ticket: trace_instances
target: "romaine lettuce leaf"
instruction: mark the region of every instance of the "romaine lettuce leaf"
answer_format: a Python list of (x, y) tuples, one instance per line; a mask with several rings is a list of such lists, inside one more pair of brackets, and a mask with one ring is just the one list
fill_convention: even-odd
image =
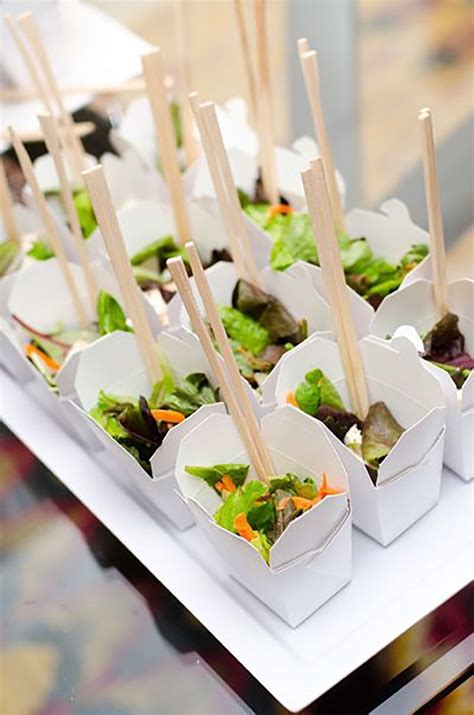
[(96, 308), (100, 336), (105, 335), (115, 331), (133, 332), (132, 328), (127, 324), (125, 315), (120, 305), (114, 297), (102, 290), (100, 290), (98, 295)]
[(38, 239), (32, 243), (31, 248), (27, 251), (27, 255), (35, 259), (40, 261), (47, 260), (51, 258), (55, 255), (53, 250), (43, 241)]
[(210, 487), (214, 488), (217, 482), (219, 482), (225, 475), (229, 476), (237, 487), (242, 486), (247, 478), (250, 467), (245, 464), (230, 463), (226, 464), (219, 464), (208, 467), (193, 466), (185, 465), (185, 471), (190, 474), (198, 477), (204, 480)]
[(219, 306), (219, 313), (225, 329), (229, 337), (239, 342), (244, 348), (248, 350), (255, 356), (259, 356), (263, 351), (271, 342), (269, 332), (253, 319), (234, 308), (229, 306)]
[(85, 189), (74, 190), (73, 199), (83, 236), (86, 239), (92, 234), (98, 225), (89, 195)]
[(0, 276), (3, 276), (15, 258), (17, 254), (19, 249), (18, 245), (14, 240), (10, 240), (0, 242)]
[(236, 534), (234, 521), (237, 516), (242, 513), (246, 515), (255, 505), (258, 499), (264, 495), (267, 490), (266, 486), (260, 481), (254, 480), (247, 483), (240, 487), (234, 492), (230, 493), (226, 500), (222, 504), (216, 512), (214, 516), (216, 523), (222, 527)]

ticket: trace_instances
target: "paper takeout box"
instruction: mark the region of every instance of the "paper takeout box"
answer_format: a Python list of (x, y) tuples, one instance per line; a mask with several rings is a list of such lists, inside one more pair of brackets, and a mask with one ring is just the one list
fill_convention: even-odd
[[(230, 416), (212, 415), (182, 439), (176, 465), (176, 477), (181, 491), (196, 519), (198, 525), (215, 548), (229, 574), (291, 626), (297, 627), (351, 579), (351, 513), (346, 472), (321, 425), (305, 420), (303, 415), (287, 407), (283, 407), (264, 417), (261, 423), (263, 437), (272, 460), (276, 476), (290, 472), (302, 477), (312, 476), (319, 484), (324, 471), (330, 484), (344, 491), (340, 494), (327, 497), (291, 523), (270, 550), (270, 565), (267, 565), (259, 553), (249, 542), (217, 525), (212, 516), (222, 501), (203, 480), (185, 473), (185, 465), (204, 466), (222, 463), (250, 463), (249, 457)], [(248, 479), (257, 478), (251, 468)]]
[[(315, 142), (307, 137), (297, 139), (291, 148), (275, 146), (275, 155), (277, 186), (279, 191), (297, 211), (302, 209), (306, 206), (306, 201), (301, 178), (301, 173), (307, 169), (308, 157), (313, 158), (318, 155), (319, 151)], [(256, 181), (259, 171), (259, 160), (257, 152), (251, 153), (236, 145), (229, 148), (227, 152), (235, 186), (250, 196), (254, 195)], [(185, 179), (187, 189), (194, 198), (209, 197), (216, 197), (213, 184), (205, 157), (201, 157), (194, 165), (192, 173)], [(345, 187), (343, 179), (337, 171), (337, 182), (343, 205), (345, 200)]]
[[(279, 300), (287, 309), (296, 321), (306, 320), (308, 324), (308, 335), (318, 331), (330, 331), (332, 326), (329, 307), (326, 302), (315, 289), (303, 263), (297, 263), (285, 272), (276, 272), (267, 267), (259, 271), (261, 286), (263, 290)], [(234, 264), (221, 262), (206, 270), (207, 279), (215, 301), (219, 305), (232, 305), (232, 294), (237, 281), (237, 274)], [(182, 304), (180, 297), (176, 295), (168, 305), (168, 315), (171, 326), (178, 324), (190, 328), (189, 318)], [(197, 302), (204, 314), (201, 301), (193, 277), (190, 282)]]
[[(96, 445), (96, 440), (89, 434), (83, 430), (78, 433), (73, 424), (66, 416), (59, 402), (57, 395), (51, 391), (42, 376), (26, 357), (23, 346), (25, 341), (12, 318), (14, 314), (28, 325), (43, 333), (51, 333), (60, 324), (65, 328), (78, 328), (76, 312), (57, 259), (53, 258), (46, 261), (35, 262), (28, 267), (2, 280), (0, 288), (1, 333), (1, 363), (15, 379), (25, 385), (25, 390), (31, 390), (36, 400), (59, 422), (90, 448)], [(99, 263), (91, 262), (91, 267), (99, 288), (111, 294), (123, 305), (119, 289), (112, 273)], [(70, 269), (78, 291), (89, 317), (92, 322), (96, 321), (96, 315), (91, 306), (82, 270), (77, 264), (69, 263)], [(70, 353), (57, 375), (57, 384), (70, 385), (70, 379), (78, 354)], [(155, 335), (162, 327), (158, 317), (146, 300), (142, 300), (153, 331)]]
[[(154, 167), (158, 166), (159, 152), (156, 140), (156, 132), (153, 121), (149, 102), (147, 97), (140, 97), (129, 104), (118, 129), (112, 132), (111, 137), (112, 142), (117, 150), (121, 154), (132, 146), (148, 165)], [(254, 154), (259, 150), (255, 132), (251, 129), (247, 122), (247, 113), (245, 101), (241, 98), (232, 98), (221, 107), (217, 106), (216, 111), (225, 147), (236, 146), (248, 153)], [(199, 133), (195, 127), (195, 139), (199, 142)]]
[[(365, 337), (359, 343), (365, 373), (370, 404), (383, 400), (405, 431), (378, 470), (377, 486), (374, 485), (362, 460), (323, 426), (342, 460), (349, 476), (354, 525), (382, 544), (387, 545), (408, 528), (437, 503), (439, 496), (446, 414), (444, 395), (438, 382), (422, 364), (412, 346), (406, 341), (400, 341), (393, 345)], [(350, 402), (337, 344), (319, 336), (313, 336), (285, 356), (282, 360), (275, 391), (277, 405), (286, 405), (288, 393), (293, 392), (309, 370), (320, 368), (336, 387), (345, 405), (349, 408)], [(315, 422), (315, 418), (301, 412), (305, 420)]]
[[(426, 361), (425, 365), (436, 377), (444, 392), (447, 404), (446, 437), (444, 460), (446, 465), (466, 481), (474, 478), (474, 371), (467, 379), (460, 391), (447, 372)], [(415, 342), (422, 351), (422, 341), (416, 337), (426, 335), (437, 321), (432, 282), (419, 280), (410, 284), (386, 299), (375, 315), (370, 332), (383, 339), (400, 334), (409, 334), (402, 326), (410, 326), (415, 329)], [(466, 350), (470, 355), (474, 355), (474, 281), (468, 278), (449, 283), (449, 306), (451, 311), (459, 316), (459, 327), (466, 339)]]
[[(108, 466), (115, 478), (129, 489), (142, 495), (149, 509), (156, 510), (165, 515), (178, 529), (185, 529), (191, 525), (193, 518), (183, 500), (177, 495), (174, 474), (177, 451), (181, 439), (210, 414), (225, 413), (225, 408), (222, 402), (200, 407), (195, 413), (171, 429), (151, 459), (152, 477), (148, 475), (131, 454), (115, 441), (88, 413), (97, 402), (100, 391), (119, 396), (138, 398), (139, 395), (149, 396), (152, 389), (134, 334), (115, 332), (96, 341), (81, 352), (75, 371), (74, 382), (74, 393), (69, 395), (68, 407), (80, 421), (89, 424), (110, 456)], [(197, 339), (187, 331), (162, 331), (156, 341), (166, 357), (173, 374), (178, 382), (190, 373), (204, 372), (214, 386), (216, 383)]]
[[(117, 210), (117, 216), (125, 243), (128, 255), (131, 257), (158, 239), (168, 236), (174, 237), (175, 243), (179, 245), (173, 211), (170, 203), (164, 203), (149, 199), (129, 201)], [(198, 201), (187, 202), (192, 239), (196, 245), (202, 261), (205, 265), (210, 262), (213, 250), (221, 250), (226, 248), (230, 251), (227, 236), (219, 214), (215, 212), (215, 207), (204, 200)], [(87, 248), (90, 256), (105, 256), (105, 249), (100, 229), (98, 227), (87, 241)], [(258, 266), (263, 266), (266, 254), (260, 250), (261, 243), (259, 235), (252, 243), (253, 253)]]

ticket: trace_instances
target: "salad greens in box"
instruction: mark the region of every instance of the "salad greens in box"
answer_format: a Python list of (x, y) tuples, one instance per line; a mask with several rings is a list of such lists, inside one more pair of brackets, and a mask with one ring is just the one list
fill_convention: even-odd
[(323, 422), (334, 435), (363, 460), (374, 484), (376, 484), (378, 468), (405, 430), (397, 422), (384, 402), (379, 401), (371, 405), (364, 420), (359, 419), (355, 414), (347, 411), (343, 402), (336, 388), (320, 369), (317, 368), (306, 373), (304, 381), (297, 385), (295, 391), (287, 395), (287, 402), (300, 409), (309, 415)]
[(222, 498), (222, 503), (214, 514), (214, 519), (218, 525), (250, 542), (259, 552), (264, 560), (268, 563), (270, 549), (291, 522), (327, 496), (341, 493), (341, 490), (330, 487), (324, 473), (320, 485), (311, 477), (302, 478), (290, 473), (270, 478), (268, 486), (259, 480), (246, 481), (249, 473), (250, 465), (229, 463), (213, 465), (209, 467), (195, 466), (186, 466), (184, 471), (203, 480)]

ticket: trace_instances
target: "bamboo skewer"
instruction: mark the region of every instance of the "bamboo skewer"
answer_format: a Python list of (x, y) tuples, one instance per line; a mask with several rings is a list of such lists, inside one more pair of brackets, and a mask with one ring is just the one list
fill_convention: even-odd
[(142, 56), (142, 65), (158, 143), (160, 150), (160, 156), (171, 199), (179, 242), (183, 245), (190, 239), (190, 231), (189, 220), (187, 212), (181, 175), (177, 155), (177, 151), (171, 119), (165, 83), (165, 75), (161, 50), (157, 49)]
[(325, 166), (333, 218), (337, 233), (342, 233), (346, 231), (345, 219), (337, 183), (336, 172), (333, 160), (332, 152), (321, 103), (319, 73), (316, 52), (304, 50), (308, 45), (306, 38), (302, 38), (297, 42), (300, 55), (300, 60), (313, 120), (315, 132)]
[(0, 160), (0, 200), (1, 210), (5, 228), (7, 239), (21, 246), (21, 241), (14, 212), (14, 205), (12, 195), (11, 195), (3, 164), (3, 160)]
[(215, 351), (207, 328), (201, 315), (193, 294), (183, 261), (180, 257), (168, 259), (167, 265), (188, 314), (217, 382), (229, 411), (237, 427), (251, 459), (252, 464), (260, 480), (267, 483), (269, 474), (264, 467), (254, 440), (250, 425), (241, 411), (241, 404), (228, 379), (225, 369)]
[(199, 112), (202, 117), (207, 137), (207, 143), (213, 152), (218, 166), (221, 179), (227, 199), (227, 203), (232, 223), (232, 233), (235, 237), (243, 261), (245, 265), (247, 279), (255, 285), (259, 285), (259, 274), (254, 258), (247, 230), (244, 221), (227, 153), (224, 146), (218, 122), (214, 103), (208, 102), (200, 105)]
[(265, 27), (265, 0), (254, 0), (255, 10), (255, 20), (257, 44), (258, 91), (257, 118), (263, 183), (265, 193), (271, 204), (279, 204), (279, 192), (277, 186), (277, 174), (273, 132), (270, 78), (267, 39)]
[(440, 196), (439, 179), (437, 171), (431, 111), (428, 107), (419, 111), (419, 117), (422, 140), (422, 150), (424, 177), (428, 216), (430, 239), (430, 246), (433, 271), (433, 282), (436, 311), (440, 319), (449, 311), (448, 283), (447, 278), (446, 257)]
[(249, 278), (245, 260), (236, 232), (234, 224), (234, 217), (230, 206), (226, 188), (224, 184), (217, 155), (212, 138), (198, 102), (198, 94), (195, 92), (189, 95), (190, 102), (194, 113), (200, 134), (202, 143), (219, 206), (221, 216), (229, 241), (233, 261), (239, 278)]
[(187, 100), (190, 86), (192, 85), (190, 64), (189, 59), (189, 39), (186, 9), (184, 0), (175, 0), (174, 4), (176, 32), (177, 42), (176, 41), (178, 60), (179, 93), (181, 117), (183, 134), (183, 144), (186, 160), (186, 164), (189, 168), (196, 160), (200, 153), (200, 149), (195, 137), (195, 124), (193, 114)]
[(48, 94), (38, 70), (35, 62), (26, 43), (21, 34), (17, 24), (16, 20), (9, 15), (5, 15), (4, 19), (9, 29), (21, 55), (25, 63), (38, 96), (44, 104), (45, 112), (53, 113)]
[(52, 217), (49, 207), (36, 178), (31, 160), (23, 144), (12, 128), (9, 127), (10, 139), (14, 148), (22, 171), (26, 181), (32, 193), (36, 208), (42, 220), (47, 237), (50, 242), (63, 274), (67, 288), (71, 296), (81, 327), (86, 328), (89, 324), (87, 312), (76, 286), (64, 249), (63, 243), (57, 227)]
[(74, 202), (63, 159), (61, 152), (59, 136), (54, 118), (48, 114), (43, 114), (38, 117), (44, 134), (46, 146), (54, 162), (59, 181), (62, 200), (64, 204), (69, 225), (70, 225), (81, 267), (84, 273), (88, 293), (93, 313), (96, 309), (97, 287), (95, 278), (89, 264), (87, 252)]
[(364, 419), (369, 407), (369, 402), (362, 361), (352, 318), (344, 274), (340, 260), (336, 235), (332, 218), (331, 208), (322, 158), (319, 158), (312, 162), (310, 168), (302, 173), (302, 178), (309, 211), (311, 218), (323, 275), (324, 283), (332, 315), (342, 363), (350, 397), (352, 408), (359, 418)]
[(135, 280), (126, 250), (124, 241), (113, 204), (102, 166), (98, 165), (83, 172), (83, 176), (114, 271), (127, 312), (132, 322), (138, 344), (146, 369), (149, 378), (152, 384), (163, 378), (158, 358), (158, 351), (147, 318), (140, 292)]
[[(24, 143), (31, 142), (41, 142), (45, 140), (39, 127), (37, 129), (24, 131), (17, 131), (18, 135)], [(77, 135), (79, 137), (87, 136), (95, 131), (95, 125), (90, 121), (74, 123), (74, 131)], [(8, 131), (0, 131), (0, 139), (8, 141)]]
[(259, 425), (251, 406), (248, 394), (245, 390), (242, 381), (228, 338), (223, 325), (196, 248), (193, 243), (187, 243), (186, 247), (195, 281), (204, 306), (205, 311), (220, 350), (225, 362), (233, 394), (238, 397), (238, 403), (251, 432), (256, 435), (255, 442), (264, 468), (267, 474), (271, 474), (273, 470), (270, 458), (261, 438), (259, 440), (260, 430)]
[(84, 151), (79, 138), (74, 130), (74, 123), (70, 114), (66, 109), (50, 62), (32, 14), (32, 12), (20, 14), (18, 21), (36, 57), (38, 65), (43, 73), (49, 92), (57, 107), (63, 137), (65, 141), (65, 147), (71, 156), (71, 168), (78, 183), (82, 185), (81, 171), (85, 168), (84, 161)]
[(251, 55), (249, 39), (241, 0), (234, 0), (234, 5), (242, 52), (246, 71), (251, 111), (255, 120), (257, 116), (256, 101), (256, 80)]

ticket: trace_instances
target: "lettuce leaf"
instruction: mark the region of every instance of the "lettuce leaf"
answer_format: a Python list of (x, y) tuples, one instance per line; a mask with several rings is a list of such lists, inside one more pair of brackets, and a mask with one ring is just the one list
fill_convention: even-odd
[(267, 564), (269, 563), (269, 554), (271, 546), (271, 543), (267, 537), (264, 533), (257, 531), (254, 539), (252, 539), (250, 543), (255, 547), (262, 557)]
[(130, 259), (132, 266), (139, 266), (151, 258), (157, 258), (159, 262), (160, 271), (164, 270), (166, 266), (166, 261), (170, 258), (178, 256), (186, 257), (185, 248), (177, 246), (174, 239), (171, 235), (167, 235), (149, 244), (133, 255)]
[(97, 226), (97, 221), (89, 195), (85, 189), (78, 190), (75, 190), (73, 194), (73, 199), (82, 233), (85, 239), (86, 239), (93, 233)]
[(194, 413), (200, 407), (207, 404), (212, 404), (218, 401), (218, 391), (213, 388), (205, 374), (201, 373), (192, 373), (184, 378), (180, 385), (175, 386), (172, 392), (171, 392), (164, 397), (161, 407), (179, 411), (187, 417)]
[(295, 397), (299, 407), (309, 415), (316, 416), (318, 409), (322, 404), (337, 410), (344, 410), (345, 408), (341, 398), (336, 388), (320, 369), (314, 369), (306, 374), (304, 382), (300, 383), (295, 390)]
[(225, 329), (229, 337), (239, 342), (244, 348), (248, 350), (255, 356), (259, 356), (263, 351), (271, 342), (269, 332), (264, 328), (254, 319), (234, 308), (229, 306), (219, 306), (219, 313)]
[(235, 517), (242, 513), (247, 514), (255, 505), (256, 501), (264, 495), (267, 490), (266, 486), (258, 480), (254, 480), (246, 483), (230, 494), (215, 513), (214, 517), (217, 524), (233, 533), (236, 533), (234, 523)]
[(116, 331), (133, 332), (132, 328), (128, 326), (125, 315), (120, 305), (114, 297), (102, 290), (100, 290), (98, 295), (96, 307), (100, 336)]
[(401, 436), (404, 430), (397, 422), (384, 402), (377, 402), (370, 406), (368, 413), (363, 423), (362, 436), (362, 455), (365, 462), (372, 468), (377, 469)]
[(301, 327), (281, 302), (272, 296), (245, 280), (241, 278), (236, 284), (232, 297), (232, 306), (241, 312), (257, 321), (261, 326), (267, 330), (272, 343), (289, 342), (296, 344), (302, 340)]
[(219, 482), (225, 475), (229, 476), (237, 487), (242, 486), (247, 478), (250, 467), (244, 464), (229, 463), (227, 464), (219, 464), (208, 467), (192, 466), (186, 465), (184, 470), (188, 473), (204, 480), (210, 487), (214, 488), (217, 482)]
[(35, 259), (40, 261), (47, 260), (51, 258), (55, 255), (53, 250), (43, 241), (38, 239), (32, 243), (31, 248), (27, 251), (27, 255)]
[(311, 477), (307, 477), (303, 480), (291, 473), (288, 473), (284, 475), (271, 478), (269, 486), (269, 493), (272, 494), (278, 490), (282, 490), (295, 496), (300, 496), (305, 498), (312, 499), (316, 497), (318, 492), (318, 488), (316, 483)]

